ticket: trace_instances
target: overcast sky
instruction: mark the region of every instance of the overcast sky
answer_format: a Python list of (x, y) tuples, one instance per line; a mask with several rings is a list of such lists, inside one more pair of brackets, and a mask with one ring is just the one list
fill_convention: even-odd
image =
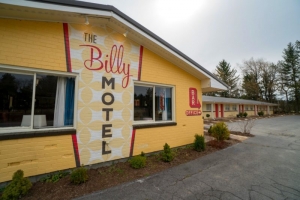
[(100, 4), (112, 5), (165, 40), (204, 67), (213, 72), (217, 64), (223, 59), (229, 62), (233, 68), (238, 68), (237, 63), (242, 64), (243, 61), (251, 58), (263, 58), (268, 61), (277, 63), (278, 60), (282, 59), (282, 52), (289, 42), (293, 43), (297, 40), (300, 40), (300, 0), (223, 0), (133, 0), (84, 0)]

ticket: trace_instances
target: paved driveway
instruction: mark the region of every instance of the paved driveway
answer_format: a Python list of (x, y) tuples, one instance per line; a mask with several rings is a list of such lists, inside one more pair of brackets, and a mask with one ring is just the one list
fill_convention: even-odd
[[(241, 143), (185, 164), (176, 167), (147, 178), (128, 183), (79, 198), (80, 199), (227, 199), (231, 200), (240, 199), (300, 199), (300, 116), (286, 116), (259, 120), (257, 120), (252, 132), (256, 137), (251, 138)], [(234, 123), (228, 125), (233, 129), (238, 126)]]

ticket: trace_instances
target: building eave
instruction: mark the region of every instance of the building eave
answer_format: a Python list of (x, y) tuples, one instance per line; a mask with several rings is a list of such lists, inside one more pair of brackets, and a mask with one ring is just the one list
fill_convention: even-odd
[[(51, 21), (57, 22), (76, 23), (84, 24), (85, 20), (85, 16), (88, 16), (91, 23), (91, 25), (105, 25), (121, 33), (128, 32), (128, 38), (140, 44), (174, 64), (185, 71), (196, 77), (202, 81), (202, 88), (203, 92), (207, 92), (221, 90), (227, 90), (228, 86), (199, 64), (190, 58), (173, 46), (119, 10), (112, 6), (79, 1), (63, 0), (42, 0), (38, 1), (32, 0), (20, 1), (0, 0), (0, 3), (2, 3), (1, 10), (5, 11), (4, 5), (10, 6), (14, 6), (20, 11), (7, 10), (5, 12), (1, 12), (0, 17), (11, 18), (17, 18), (30, 20)], [(48, 15), (44, 14), (44, 13), (48, 13)], [(39, 12), (44, 11), (43, 13)]]

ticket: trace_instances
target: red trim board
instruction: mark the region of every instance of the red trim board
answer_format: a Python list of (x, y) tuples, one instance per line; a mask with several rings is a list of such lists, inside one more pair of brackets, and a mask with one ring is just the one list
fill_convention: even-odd
[(133, 154), (133, 152), (135, 137), (136, 131), (134, 128), (132, 131), (131, 143), (130, 148), (130, 156), (129, 154), (130, 158)]
[(140, 54), (139, 59), (138, 74), (138, 80), (141, 80), (141, 74), (142, 66), (143, 52), (143, 46), (140, 46)]
[[(68, 25), (67, 23), (63, 23), (64, 39), (65, 43), (65, 47), (66, 63), (67, 70), (68, 72), (72, 72), (71, 60), (70, 51), (69, 34)], [(80, 165), (80, 160), (78, 146), (77, 137), (76, 133), (74, 134), (72, 134), (72, 138), (74, 154), (75, 159), (76, 167), (79, 167)]]

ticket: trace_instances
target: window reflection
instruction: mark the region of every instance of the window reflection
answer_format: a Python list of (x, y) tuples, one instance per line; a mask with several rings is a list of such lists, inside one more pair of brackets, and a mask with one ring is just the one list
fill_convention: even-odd
[(36, 90), (34, 123), (34, 128), (56, 127), (73, 126), (74, 109), (75, 89), (75, 79), (73, 78), (52, 76), (48, 75), (37, 74), (36, 86)]
[[(170, 87), (152, 86), (154, 87), (138, 86), (134, 86), (134, 121), (148, 120), (163, 121), (171, 121), (172, 119), (172, 88)], [(153, 95), (155, 91), (155, 97), (153, 100)], [(153, 107), (154, 109), (154, 114), (153, 111)]]
[[(75, 88), (75, 78), (55, 76), (51, 75), (39, 74), (34, 75), (0, 72), (0, 128), (11, 127), (31, 127), (31, 121), (33, 118), (33, 128), (41, 128), (58, 127), (73, 126), (74, 112)], [(33, 96), (33, 88), (34, 77), (36, 77), (35, 86), (35, 96)], [(34, 114), (32, 117), (32, 104), (34, 104)]]
[(135, 121), (144, 120), (153, 120), (153, 89), (152, 87), (136, 86), (134, 88), (135, 91), (134, 96), (134, 119)]
[(157, 121), (161, 121), (172, 120), (172, 92), (171, 88), (159, 87), (155, 87), (155, 103), (156, 101), (155, 108), (155, 120)]
[(22, 122), (23, 115), (31, 115), (32, 98), (33, 80), (33, 75), (28, 75), (9, 73), (4, 73), (0, 72), (0, 127), (7, 127), (26, 126), (30, 126), (30, 120), (26, 123)]
[(53, 126), (54, 116), (55, 101), (57, 86), (57, 81), (58, 77), (54, 76), (45, 75), (37, 74), (36, 83), (36, 92), (35, 103), (34, 116), (35, 114), (34, 123), (34, 127)]

